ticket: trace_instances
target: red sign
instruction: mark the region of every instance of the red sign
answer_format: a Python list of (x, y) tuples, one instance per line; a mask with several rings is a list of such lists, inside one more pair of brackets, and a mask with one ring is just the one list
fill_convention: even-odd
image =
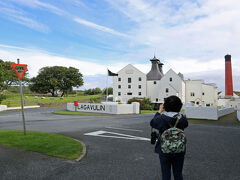
[(78, 106), (78, 101), (74, 101), (74, 105), (77, 106)]
[(27, 68), (27, 65), (25, 64), (12, 64), (12, 66), (17, 75), (20, 80), (22, 80), (22, 79)]

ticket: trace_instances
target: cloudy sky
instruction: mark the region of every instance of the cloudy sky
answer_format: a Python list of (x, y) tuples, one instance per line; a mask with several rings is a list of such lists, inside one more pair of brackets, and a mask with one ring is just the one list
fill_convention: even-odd
[(149, 72), (151, 65), (149, 60), (155, 54), (164, 64), (163, 69), (165, 73), (171, 68), (176, 72), (180, 72), (184, 74), (185, 79), (202, 79), (206, 82), (216, 83), (220, 90), (224, 90), (224, 57), (227, 53), (232, 55), (232, 62), (234, 90), (240, 91), (240, 0), (234, 0), (5, 0), (0, 2), (0, 59), (7, 61), (15, 61), (20, 58), (21, 63), (28, 64), (30, 77), (36, 76), (40, 67), (59, 65), (77, 67), (84, 76), (85, 83), (82, 88), (93, 88), (97, 87), (104, 88), (106, 84), (106, 72), (108, 67), (111, 71), (116, 72), (128, 64), (132, 64), (145, 73)]

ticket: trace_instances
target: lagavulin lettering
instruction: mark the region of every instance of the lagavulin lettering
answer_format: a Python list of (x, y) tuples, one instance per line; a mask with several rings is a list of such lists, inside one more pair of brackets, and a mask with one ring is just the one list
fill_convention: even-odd
[(93, 111), (105, 111), (105, 105), (91, 104), (80, 104), (79, 103), (78, 110)]

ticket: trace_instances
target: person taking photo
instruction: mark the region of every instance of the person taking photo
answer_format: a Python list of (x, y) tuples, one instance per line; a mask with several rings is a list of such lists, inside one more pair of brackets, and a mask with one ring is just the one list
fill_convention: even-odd
[(162, 180), (171, 180), (171, 168), (173, 171), (173, 175), (175, 180), (183, 180), (182, 169), (183, 171), (184, 158), (186, 151), (186, 138), (184, 134), (183, 130), (188, 127), (188, 122), (185, 116), (184, 116), (179, 113), (183, 105), (180, 99), (176, 96), (170, 96), (164, 99), (164, 103), (160, 105), (159, 110), (151, 121), (150, 124), (151, 127), (158, 130), (159, 134), (155, 148), (155, 152), (159, 154), (160, 164), (161, 164)]

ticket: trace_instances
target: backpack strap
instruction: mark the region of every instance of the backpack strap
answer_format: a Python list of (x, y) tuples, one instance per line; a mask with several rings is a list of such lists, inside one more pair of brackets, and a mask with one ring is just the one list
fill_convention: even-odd
[(167, 121), (166, 120), (167, 124), (171, 127), (169, 128), (176, 127), (178, 123), (182, 116), (180, 115), (182, 114), (177, 113), (179, 114), (174, 115), (173, 118), (176, 118), (176, 121), (174, 126), (172, 126), (172, 124)]
[(178, 113), (178, 114), (174, 116), (176, 119), (177, 119), (175, 124), (174, 127), (176, 127), (178, 123), (182, 116), (180, 116), (182, 115)]

